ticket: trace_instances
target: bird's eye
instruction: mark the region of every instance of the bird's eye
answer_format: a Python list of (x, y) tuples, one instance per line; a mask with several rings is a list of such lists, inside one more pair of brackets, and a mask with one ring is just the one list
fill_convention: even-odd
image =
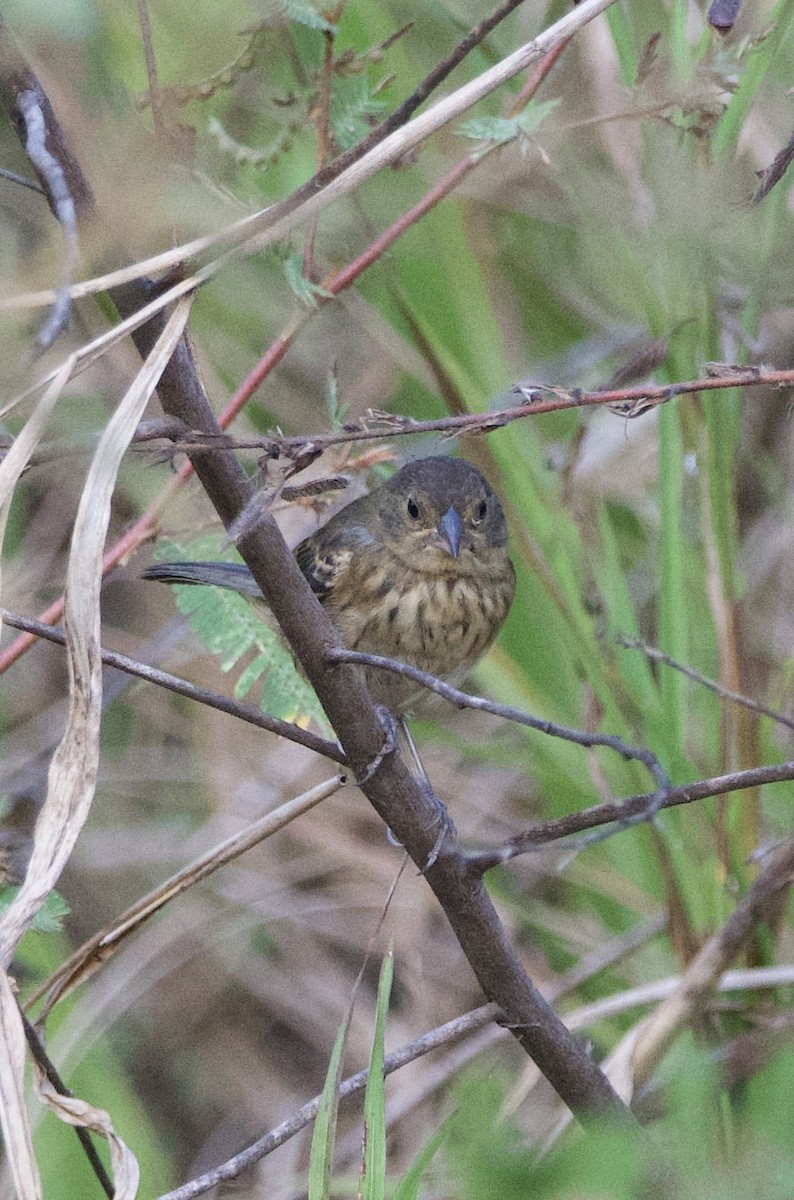
[(420, 511), (418, 506), (413, 497), (409, 496), (407, 502), (407, 510), (409, 517), (413, 520), (418, 520), (420, 515)]
[(478, 525), (483, 520), (487, 513), (487, 500), (482, 500), (477, 508), (475, 517), (473, 519), (473, 524)]

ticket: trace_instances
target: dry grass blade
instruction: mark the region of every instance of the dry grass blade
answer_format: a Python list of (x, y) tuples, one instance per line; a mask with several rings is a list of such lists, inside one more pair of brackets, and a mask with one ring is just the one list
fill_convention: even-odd
[[(65, 361), (54, 375), (49, 387), (36, 405), (23, 429), (0, 464), (0, 549), (4, 538), (10, 505), (17, 484), (24, 470), (40, 441), (51, 413), (73, 372), (76, 358), (73, 354)], [(0, 588), (2, 585), (2, 574), (0, 569)]]
[(15, 1190), (18, 1200), (40, 1200), (42, 1194), (39, 1175), (33, 1152), (24, 1094), (25, 1039), (16, 998), (10, 980), (5, 972), (0, 972), (0, 1121), (2, 1125), (3, 1137)]
[(338, 776), (325, 781), (266, 815), (212, 849), (131, 906), (122, 916), (109, 927), (98, 932), (74, 953), (30, 998), (28, 1003), (32, 1005), (44, 994), (48, 997), (38, 1020), (43, 1021), (55, 1004), (91, 975), (98, 966), (104, 964), (127, 937), (170, 901), (259, 843), (282, 829), (288, 824), (336, 792), (343, 785)]
[(68, 1096), (58, 1092), (47, 1078), (39, 1069), (35, 1068), (37, 1094), (50, 1110), (64, 1123), (89, 1129), (107, 1140), (109, 1148), (114, 1182), (114, 1200), (133, 1200), (137, 1194), (140, 1172), (136, 1158), (115, 1131), (108, 1113), (74, 1096)]
[[(0, 953), (4, 967), (8, 966), (19, 941), (57, 881), (90, 809), (97, 777), (102, 689), (102, 669), (99, 648), (99, 595), (102, 555), (109, 520), (111, 499), (120, 463), (148, 400), (183, 331), (191, 304), (187, 299), (177, 307), (161, 337), (112, 418), (100, 442), (83, 490), (74, 529), (68, 572), (66, 618), (71, 686), (67, 728), (50, 765), (48, 794), (36, 824), (33, 849), (24, 882), (0, 922)], [(9, 981), (3, 976), (4, 1019), (8, 1077), (3, 1080), (10, 1093), (4, 1096), (3, 1121), (8, 1156), (21, 1200), (35, 1200), (41, 1193), (33, 1160), (23, 1089), (24, 1036), (17, 1016), (12, 1025), (8, 1007), (13, 998)], [(112, 1152), (121, 1165), (123, 1184), (118, 1196), (133, 1197), (137, 1188), (136, 1168), (118, 1145)], [(27, 442), (34, 443), (47, 406), (43, 399), (36, 425)], [(46, 398), (51, 408), (65, 381), (61, 376)], [(74, 1109), (69, 1120), (80, 1124), (80, 1114)]]
[(169, 304), (193, 293), (198, 285), (198, 278), (191, 278), (176, 285), (166, 294), (154, 300), (135, 313), (82, 347), (62, 363), (25, 391), (11, 400), (0, 411), (1, 418), (44, 385), (59, 381), (63, 372), (67, 372), (66, 380), (86, 369), (130, 333), (146, 323)]
[(87, 815), (93, 796), (99, 755), (99, 726), (102, 693), (99, 606), (102, 555), (110, 514), (110, 503), (120, 463), (145, 407), (187, 322), (190, 300), (182, 300), (103, 434), (87, 477), (74, 527), (68, 572), (65, 622), (71, 683), (70, 708), (66, 731), (50, 765), (48, 795), (36, 824), (33, 850), (24, 882), (0, 921), (0, 957), (7, 966), (23, 933), (57, 881)]
[[(41, 439), (43, 432), (52, 410), (73, 373), (77, 364), (77, 355), (72, 354), (47, 379), (49, 386), (35, 407), (22, 430), (16, 438), (0, 464), (0, 507), (7, 507), (19, 479)], [(4, 409), (1, 417), (9, 409)]]

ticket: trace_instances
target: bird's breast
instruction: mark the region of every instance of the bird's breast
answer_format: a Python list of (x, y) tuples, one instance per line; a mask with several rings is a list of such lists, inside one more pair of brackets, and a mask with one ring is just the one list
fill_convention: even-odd
[[(376, 570), (339, 580), (325, 604), (343, 642), (352, 649), (397, 659), (450, 681), (461, 682), (466, 673), (489, 647), (507, 614), (513, 594), (513, 571), (499, 573), (484, 572), (481, 581), (470, 576), (434, 575), (407, 572), (402, 567), (399, 572)], [(405, 678), (372, 669), (367, 671), (367, 682), (375, 698), (395, 709), (411, 708), (418, 686)]]

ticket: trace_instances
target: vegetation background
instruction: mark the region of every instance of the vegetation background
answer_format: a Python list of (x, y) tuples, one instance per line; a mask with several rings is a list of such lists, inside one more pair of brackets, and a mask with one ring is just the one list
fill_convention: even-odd
[[(279, 338), (289, 345), (231, 425), (235, 437), (320, 434), (380, 411), (427, 421), (516, 404), (515, 385), (598, 389), (627, 376), (667, 384), (704, 377), (707, 362), (789, 367), (794, 339), (790, 180), (751, 205), (754, 187), (791, 135), (792, 1), (747, 3), (731, 31), (717, 35), (698, 3), (622, 0), (576, 35), (518, 122), (512, 109), (527, 78), (520, 75), (457, 122), (298, 229), (284, 245), (230, 261), (199, 291), (189, 326), (205, 384), (218, 412)], [(787, 392), (754, 387), (679, 395), (638, 414), (590, 407), (531, 416), (450, 444), (440, 433), (334, 445), (312, 470), (350, 473), (359, 488), (405, 455), (458, 451), (481, 466), (506, 505), (519, 587), (508, 625), (470, 689), (570, 726), (612, 732), (654, 751), (676, 785), (791, 758), (791, 728), (733, 703), (618, 639), (634, 635), (727, 687), (791, 715), (794, 445)], [(72, 1090), (107, 1112), (142, 1164), (141, 1196), (153, 1197), (227, 1159), (317, 1095), (368, 950), (345, 1053), (345, 1075), (366, 1066), (372, 1047), (380, 960), (393, 941), (394, 975), (385, 1046), (394, 1049), (481, 1003), (481, 994), (424, 880), (405, 871), (381, 920), (402, 857), (359, 792), (348, 787), (174, 900), (50, 1016), (47, 1049)], [(178, 0), (147, 5), (160, 96), (153, 125), (140, 4), (9, 1), (2, 14), (43, 82), (95, 191), (102, 221), (82, 233), (81, 279), (218, 230), (290, 193), (400, 102), (485, 14), (472, 0), (318, 6)], [(728, 918), (765, 861), (760, 851), (791, 832), (791, 782), (689, 803), (577, 853), (559, 846), (490, 871), (489, 889), (533, 979), (551, 991), (567, 980), (559, 1011), (577, 1013), (599, 1059), (629, 1041), (662, 992), (636, 990), (678, 975)], [(109, 672), (97, 799), (58, 888), (70, 911), (55, 930), (26, 936), (14, 969), (24, 998), (78, 945), (151, 888), (240, 828), (334, 774), (314, 753), (142, 682)], [(792, 917), (785, 903), (745, 944), (744, 964), (779, 969), (705, 1001), (635, 1098), (671, 1171), (660, 1195), (790, 1197), (794, 1180)], [(433, 1196), (636, 1196), (643, 1164), (627, 1144), (568, 1132), (544, 1160), (536, 1152), (560, 1111), (518, 1045), (492, 1024), (394, 1074), (386, 1083), (386, 1194)], [(427, 770), (467, 846), (487, 848), (535, 823), (649, 789), (640, 766), (474, 712), (450, 713), (415, 730)], [(17, 486), (5, 538), (3, 605), (32, 616), (58, 597), (90, 451), (141, 362), (125, 342), (70, 382), (51, 418), (39, 457)], [(235, 681), (256, 704), (272, 649), (251, 644), (245, 616), (209, 597), (187, 630), (169, 591), (139, 582), (153, 549), (144, 545), (108, 578), (102, 602), (103, 643), (227, 693)], [(6, 875), (17, 879), (63, 717), (67, 684), (62, 648), (40, 643), (7, 669), (0, 713), (0, 786), (7, 797)], [(194, 479), (168, 493), (181, 457), (142, 443), (129, 451), (115, 492), (110, 543), (156, 505), (159, 530), (191, 553), (218, 535), (217, 519)], [(0, 177), (2, 275), (10, 292), (53, 286), (63, 257), (60, 234), (42, 197)], [(41, 312), (3, 314), (4, 403), (114, 319), (106, 300), (78, 302), (68, 330), (34, 367), (29, 359)], [(36, 1117), (35, 1147), (47, 1197), (83, 1200), (100, 1192), (71, 1131), (50, 1114)], [(228, 1186), (237, 1197), (301, 1197), (309, 1176), (309, 1128)], [(561, 15), (561, 5), (520, 4), (455, 71), (445, 90), (476, 77)], [(328, 282), (473, 151), (478, 161), (447, 198), (406, 222), (401, 237), (333, 299)], [(334, 1194), (357, 1194), (363, 1112), (354, 1100), (341, 1110), (334, 1159)], [(287, 538), (296, 542), (326, 510), (324, 499), (280, 506)], [(264, 682), (267, 711), (308, 712), (282, 675)], [(30, 166), (10, 124), (0, 126), (1, 163), (29, 177)], [(221, 666), (196, 634), (220, 623), (232, 632)], [(14, 438), (26, 422), (30, 401), (5, 411), (3, 432)], [(435, 1154), (413, 1192), (409, 1166), (430, 1142)]]

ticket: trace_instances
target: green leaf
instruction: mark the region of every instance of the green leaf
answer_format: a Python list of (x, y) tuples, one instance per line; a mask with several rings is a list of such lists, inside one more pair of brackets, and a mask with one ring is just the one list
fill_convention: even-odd
[(267, 655), (260, 653), (244, 669), (234, 686), (234, 695), (236, 699), (242, 700), (268, 668), (269, 662)]
[(328, 371), (326, 394), (326, 404), (332, 429), (336, 431), (341, 430), (348, 413), (348, 404), (340, 401), (338, 387), (338, 376), (336, 370)]
[(384, 1059), (385, 1029), (393, 976), (393, 948), (391, 944), (382, 964), (379, 981), (375, 1026), (364, 1105), (365, 1131), (364, 1166), (361, 1192), (362, 1200), (383, 1200), (385, 1193), (386, 1150), (384, 1079), (383, 1075)]
[(333, 294), (314, 283), (303, 274), (303, 257), (301, 253), (295, 252), (285, 258), (283, 266), (285, 276), (291, 289), (298, 299), (306, 306), (312, 308), (317, 308), (317, 297), (333, 298)]
[[(67, 903), (57, 891), (52, 891), (47, 896), (42, 906), (37, 913), (30, 927), (34, 931), (43, 934), (61, 933), (64, 919), (71, 911)], [(12, 902), (20, 889), (16, 886), (8, 886), (0, 889), (0, 915), (4, 912)]]
[[(313, 720), (325, 733), (331, 731), (328, 721), (313, 689), (298, 671), (288, 650), (275, 630), (268, 625), (264, 605), (255, 606), (251, 601), (232, 591), (216, 587), (174, 584), (178, 610), (189, 618), (190, 627), (210, 652), (218, 658), (221, 669), (226, 673), (239, 665), (246, 656), (254, 652), (254, 656), (244, 664), (233, 689), (236, 699), (244, 698), (263, 675), (265, 679), (260, 698), (260, 708), (270, 715), (304, 725)], [(170, 547), (170, 554), (175, 557), (212, 557), (212, 549), (205, 543), (186, 551), (179, 547)]]
[(560, 103), (560, 99), (556, 98), (546, 101), (532, 101), (516, 119), (519, 129), (525, 134), (531, 134), (538, 130), (549, 115)]
[(485, 118), (473, 118), (461, 124), (458, 131), (463, 136), (471, 140), (490, 142), (495, 145), (504, 144), (514, 139), (521, 131), (518, 118), (509, 118), (487, 117)]
[(336, 33), (336, 26), (327, 21), (312, 5), (303, 0), (282, 0), (284, 9), (289, 20), (305, 26), (305, 27), (331, 33)]
[(331, 125), (334, 139), (340, 150), (347, 150), (363, 139), (371, 130), (373, 121), (381, 117), (386, 110), (386, 104), (372, 96), (366, 76), (362, 75), (340, 81), (334, 94), (331, 106)]
[(471, 119), (461, 124), (458, 132), (463, 136), (473, 140), (489, 142), (493, 145), (505, 144), (521, 134), (529, 135), (536, 132), (548, 115), (559, 103), (558, 98), (543, 102), (531, 102), (518, 116), (511, 118), (488, 117)]

